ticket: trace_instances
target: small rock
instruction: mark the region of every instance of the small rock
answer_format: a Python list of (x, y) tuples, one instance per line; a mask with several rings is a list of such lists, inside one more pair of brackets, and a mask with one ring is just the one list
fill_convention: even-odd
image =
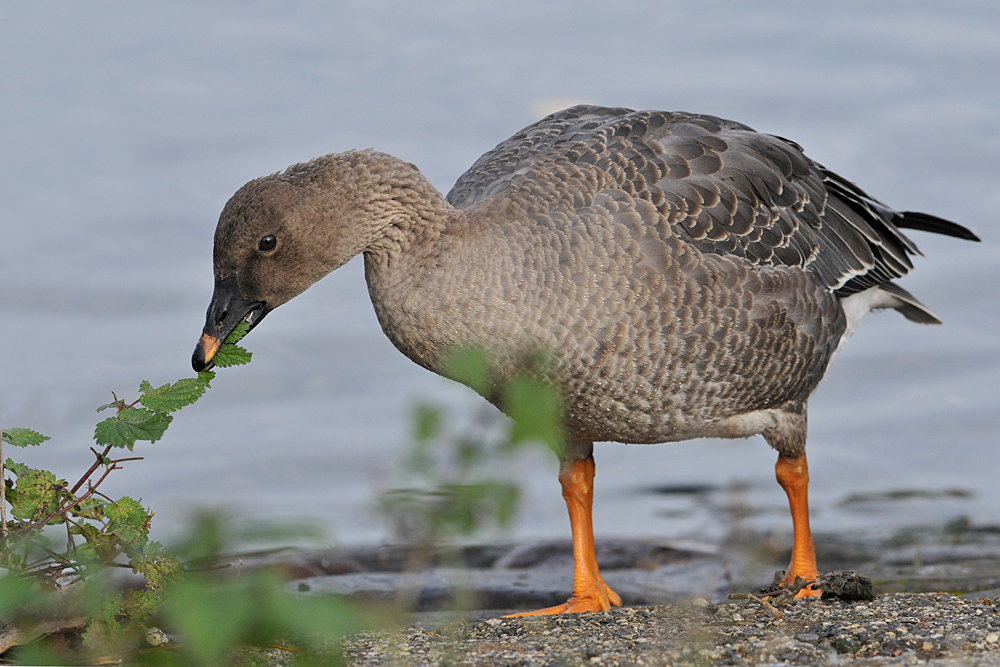
[(150, 646), (155, 647), (161, 646), (170, 643), (169, 637), (160, 629), (156, 627), (150, 627), (145, 634), (145, 640)]
[(928, 641), (924, 641), (921, 647), (923, 651), (927, 652), (931, 651), (934, 647), (933, 643)]
[(492, 618), (485, 621), (488, 626), (492, 627), (496, 627), (502, 623), (502, 620), (498, 618)]
[(803, 633), (795, 635), (795, 639), (801, 642), (806, 642), (804, 643), (813, 642), (817, 642), (819, 639), (819, 635), (812, 633)]
[(857, 651), (858, 645), (846, 637), (838, 637), (831, 642), (832, 648), (838, 653), (853, 653)]
[(707, 607), (709, 603), (708, 599), (697, 597), (692, 599), (692, 604), (697, 607)]
[(995, 644), (1000, 640), (1000, 636), (996, 633), (990, 633), (985, 638), (986, 643)]

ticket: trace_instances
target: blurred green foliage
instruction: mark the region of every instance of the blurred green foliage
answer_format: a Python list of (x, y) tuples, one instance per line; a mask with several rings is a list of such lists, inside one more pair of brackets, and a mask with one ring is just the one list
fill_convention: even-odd
[(564, 445), (560, 396), (555, 386), (539, 378), (539, 363), (524, 364), (526, 372), (505, 378), (497, 376), (497, 367), (483, 350), (472, 347), (461, 347), (450, 356), (444, 374), (499, 404), (511, 419), (505, 420), (486, 405), (469, 427), (458, 431), (450, 426), (441, 407), (425, 404), (416, 407), (413, 417), (412, 444), (396, 474), (395, 487), (381, 495), (380, 511), (393, 523), (397, 537), (417, 547), (430, 547), (486, 529), (508, 527), (516, 514), (520, 498), (519, 486), (505, 472), (524, 444), (543, 444), (559, 455)]
[[(112, 500), (99, 489), (109, 473), (141, 457), (109, 458), (114, 448), (132, 450), (138, 441), (154, 442), (162, 437), (178, 410), (197, 401), (209, 387), (215, 373), (202, 371), (198, 376), (155, 387), (143, 380), (137, 399), (130, 404), (117, 397), (97, 411), (113, 409), (115, 414), (98, 423), (93, 438), (104, 450), (92, 449), (96, 461), (73, 486), (50, 471), (35, 469), (8, 458), (3, 465), (3, 519), (0, 533), (0, 631), (2, 660), (25, 664), (73, 664), (124, 660), (132, 664), (177, 665), (217, 665), (225, 663), (235, 646), (281, 644), (297, 651), (297, 664), (336, 664), (339, 660), (338, 642), (345, 634), (371, 625), (365, 614), (334, 598), (306, 598), (287, 592), (280, 578), (265, 572), (248, 572), (229, 577), (203, 571), (214, 563), (233, 535), (217, 517), (203, 517), (175, 551), (148, 539), (151, 512), (130, 496)], [(248, 329), (241, 325), (217, 352), (217, 366), (229, 366), (249, 362), (250, 354), (235, 344)], [(29, 429), (4, 429), (0, 442), (16, 447), (38, 446), (49, 438)], [(165, 624), (178, 634), (180, 642), (153, 649), (145, 639), (153, 623)], [(143, 576), (142, 588), (115, 585), (113, 572), (123, 567)], [(288, 531), (255, 532), (254, 539), (288, 535)]]
[[(340, 641), (348, 634), (383, 624), (397, 614), (386, 606), (369, 611), (335, 597), (306, 597), (290, 592), (279, 576), (265, 571), (219, 570), (220, 555), (237, 540), (268, 541), (316, 535), (300, 526), (239, 532), (219, 516), (204, 515), (172, 550), (148, 538), (152, 513), (133, 497), (110, 498), (99, 489), (110, 473), (141, 457), (111, 458), (113, 449), (132, 450), (137, 442), (161, 439), (178, 411), (203, 396), (215, 374), (209, 371), (157, 387), (144, 380), (133, 403), (117, 398), (97, 411), (115, 411), (95, 427), (94, 463), (72, 486), (54, 473), (8, 459), (0, 466), (4, 480), (0, 505), (5, 512), (0, 531), (0, 652), (3, 660), (23, 664), (73, 664), (121, 660), (136, 665), (232, 665), (237, 647), (280, 647), (292, 654), (296, 665), (341, 663)], [(459, 431), (449, 424), (441, 407), (421, 405), (414, 412), (412, 445), (398, 474), (404, 484), (382, 495), (380, 506), (407, 542), (428, 549), (485, 528), (509, 526), (518, 507), (519, 488), (501, 470), (526, 443), (539, 443), (559, 453), (563, 445), (559, 393), (537, 375), (517, 374), (501, 379), (485, 353), (466, 347), (451, 357), (447, 373), (500, 405), (512, 420), (502, 420), (496, 410), (485, 409), (470, 427)], [(214, 360), (219, 367), (248, 362), (251, 354), (234, 344), (247, 332), (243, 325), (222, 345)], [(27, 428), (3, 430), (0, 443), (15, 447), (39, 446), (49, 438)], [(143, 586), (122, 586), (119, 567), (143, 576)], [(168, 628), (176, 641), (150, 640), (163, 634), (157, 626)], [(241, 665), (262, 662), (242, 654)]]

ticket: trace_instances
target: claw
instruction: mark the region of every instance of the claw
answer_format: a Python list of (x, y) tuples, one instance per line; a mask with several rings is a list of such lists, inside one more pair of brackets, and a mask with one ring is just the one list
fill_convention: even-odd
[(593, 590), (584, 595), (579, 597), (575, 594), (565, 603), (551, 607), (528, 612), (522, 612), (509, 615), (505, 618), (512, 618), (532, 616), (604, 611), (609, 609), (613, 606), (621, 606), (622, 602), (620, 596), (601, 580)]

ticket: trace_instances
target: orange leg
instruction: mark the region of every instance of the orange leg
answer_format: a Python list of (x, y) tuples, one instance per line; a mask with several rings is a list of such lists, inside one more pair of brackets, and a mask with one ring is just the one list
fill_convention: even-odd
[[(809, 480), (807, 458), (803, 455), (796, 458), (779, 457), (776, 466), (776, 478), (788, 496), (793, 523), (793, 548), (791, 562), (784, 581), (785, 585), (792, 584), (797, 576), (807, 581), (815, 580), (818, 576), (814, 543), (809, 524), (808, 503), (807, 493)], [(796, 597), (817, 597), (821, 595), (820, 591), (803, 588)]]
[(574, 551), (574, 581), (572, 597), (564, 604), (531, 612), (515, 614), (511, 616), (545, 615), (607, 610), (612, 606), (621, 606), (621, 598), (605, 584), (600, 574), (596, 558), (592, 522), (593, 484), (595, 465), (592, 457), (567, 463), (560, 471), (559, 478), (571, 521)]

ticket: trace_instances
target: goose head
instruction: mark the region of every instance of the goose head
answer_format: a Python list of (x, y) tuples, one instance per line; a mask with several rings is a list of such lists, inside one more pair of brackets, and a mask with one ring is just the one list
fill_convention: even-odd
[(202, 335), (192, 356), (192, 365), (196, 371), (210, 369), (215, 352), (241, 321), (252, 329), (271, 311), (301, 293), (314, 283), (364, 250), (378, 237), (384, 225), (377, 209), (367, 204), (378, 195), (376, 172), (382, 156), (371, 150), (330, 155), (290, 167), (284, 172), (251, 181), (239, 189), (223, 208), (215, 233), (213, 258), (215, 285)]

